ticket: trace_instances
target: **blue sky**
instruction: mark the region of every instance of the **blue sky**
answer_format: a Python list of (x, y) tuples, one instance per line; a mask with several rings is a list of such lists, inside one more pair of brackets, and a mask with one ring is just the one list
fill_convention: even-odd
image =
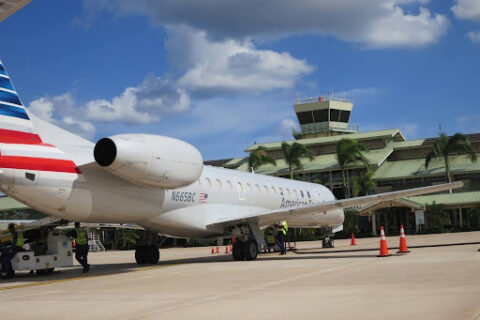
[(351, 123), (359, 124), (360, 131), (399, 128), (410, 139), (437, 136), (439, 123), (448, 134), (460, 131), (466, 133), (480, 132), (480, 103), (476, 94), (480, 92), (480, 0), (363, 0), (272, 1), (194, 0), (130, 1), (126, 0), (34, 1), (0, 24), (0, 54), (25, 104), (37, 115), (95, 141), (105, 136), (127, 132), (161, 134), (187, 140), (198, 147), (206, 159), (242, 156), (245, 149), (253, 143), (291, 139), (291, 128), (296, 122), (292, 105), (298, 93), (300, 97), (345, 91), (354, 105)]

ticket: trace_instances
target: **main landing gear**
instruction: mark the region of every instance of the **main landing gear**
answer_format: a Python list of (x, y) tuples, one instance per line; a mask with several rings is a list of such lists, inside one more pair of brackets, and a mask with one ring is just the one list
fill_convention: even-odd
[(237, 241), (233, 244), (232, 253), (233, 260), (238, 261), (242, 261), (246, 260), (249, 261), (256, 260), (259, 250), (259, 248), (265, 245), (265, 241), (260, 231), (259, 227), (255, 224), (250, 223), (248, 224), (240, 225), (235, 227), (232, 231), (232, 235), (236, 237)]
[(136, 248), (135, 255), (135, 259), (137, 263), (137, 264), (141, 265), (148, 264), (157, 264), (159, 261), (160, 255), (158, 247), (153, 245), (141, 245)]
[(255, 240), (249, 240), (245, 241), (237, 241), (233, 244), (232, 253), (233, 259), (236, 261), (241, 261), (248, 260), (246, 261), (256, 260), (258, 253), (258, 248), (257, 244)]
[(160, 256), (159, 248), (166, 238), (162, 238), (156, 234), (146, 231), (145, 231), (140, 242), (137, 246), (135, 252), (135, 259), (138, 265), (153, 264), (158, 264)]

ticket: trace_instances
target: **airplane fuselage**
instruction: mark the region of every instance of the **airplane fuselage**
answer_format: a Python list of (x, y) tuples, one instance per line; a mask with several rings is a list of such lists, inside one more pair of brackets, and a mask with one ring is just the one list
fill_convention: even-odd
[[(149, 230), (172, 236), (197, 238), (223, 235), (223, 228), (207, 227), (223, 217), (240, 218), (249, 212), (257, 212), (322, 203), (335, 200), (331, 191), (322, 185), (214, 167), (205, 166), (200, 178), (188, 186), (168, 190), (142, 186), (128, 182), (104, 170), (94, 163), (77, 173), (55, 172), (2, 168), (3, 173), (0, 179), (0, 189), (9, 195), (39, 211), (69, 220), (86, 222), (135, 223)], [(300, 217), (293, 217), (287, 221), (293, 226), (331, 227), (343, 224), (343, 209), (320, 212)], [(259, 217), (256, 222), (261, 226), (267, 226)]]

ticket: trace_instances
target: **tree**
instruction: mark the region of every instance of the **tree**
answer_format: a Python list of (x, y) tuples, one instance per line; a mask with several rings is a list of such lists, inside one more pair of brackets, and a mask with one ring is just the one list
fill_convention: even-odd
[(266, 153), (266, 148), (262, 146), (259, 146), (254, 150), (250, 152), (248, 166), (254, 171), (259, 167), (262, 165), (270, 163), (270, 164), (275, 165), (276, 165), (276, 163), (275, 159), (270, 156)]
[(120, 235), (122, 243), (122, 249), (131, 249), (135, 247), (138, 240), (141, 238), (139, 233), (142, 231), (138, 230), (130, 229), (125, 229), (124, 228), (120, 229)]
[(437, 205), (435, 201), (431, 204), (426, 204), (425, 214), (427, 225), (429, 229), (439, 231), (444, 231), (445, 226), (451, 225), (451, 221), (449, 215), (445, 212), (445, 208), (443, 204), (438, 204)]
[(354, 178), (354, 187), (353, 191), (355, 197), (361, 195), (361, 196), (365, 196), (371, 194), (371, 192), (375, 192), (376, 186), (375, 182), (372, 178), (374, 174), (372, 171), (369, 170), (365, 173), (363, 173), (359, 176)]
[[(453, 154), (464, 154), (468, 156), (472, 162), (476, 162), (477, 157), (467, 136), (463, 135), (465, 134), (457, 133), (449, 138), (444, 132), (440, 132), (439, 138), (433, 143), (432, 149), (427, 155), (425, 161), (425, 166), (427, 170), (430, 163), (433, 158), (442, 157), (444, 160), (446, 176), (449, 183), (453, 181), (452, 180), (450, 170), (449, 156)], [(450, 193), (452, 192), (450, 189)]]
[(470, 227), (479, 227), (480, 225), (480, 205), (478, 205), (475, 207), (470, 209), (468, 213), (469, 217)]
[(285, 161), (287, 164), (289, 169), (290, 179), (293, 179), (293, 169), (302, 169), (303, 167), (301, 162), (301, 158), (308, 158), (311, 162), (314, 158), (313, 153), (307, 149), (301, 144), (297, 142), (290, 143), (284, 142), (281, 145), (284, 156)]
[(336, 154), (338, 163), (341, 169), (342, 175), (343, 186), (344, 186), (345, 197), (349, 198), (349, 191), (347, 187), (347, 177), (348, 171), (347, 167), (355, 163), (360, 162), (369, 168), (368, 162), (362, 152), (368, 152), (367, 147), (354, 139), (342, 138), (337, 145), (337, 152)]

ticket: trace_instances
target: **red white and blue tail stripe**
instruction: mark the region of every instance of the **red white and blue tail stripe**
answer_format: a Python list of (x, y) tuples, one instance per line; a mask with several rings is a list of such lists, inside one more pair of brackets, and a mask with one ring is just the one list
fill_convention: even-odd
[(72, 173), (80, 173), (74, 162), (69, 159), (63, 152), (51, 144), (45, 143), (35, 131), (27, 111), (21, 101), (1, 60), (0, 61), (0, 168), (5, 168)]

